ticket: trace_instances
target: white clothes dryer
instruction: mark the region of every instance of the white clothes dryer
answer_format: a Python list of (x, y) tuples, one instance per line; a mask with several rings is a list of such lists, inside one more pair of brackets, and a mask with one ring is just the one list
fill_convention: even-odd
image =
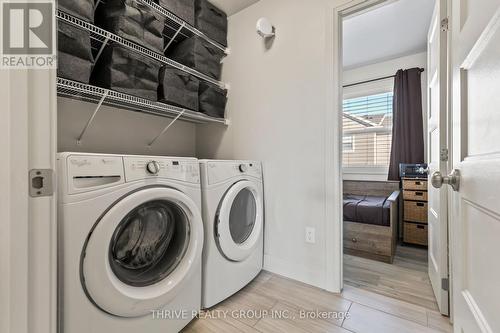
[(204, 233), (201, 212), (201, 199), (199, 165), (197, 159), (69, 153), (63, 153), (58, 156), (59, 176), (59, 309), (59, 333), (93, 333), (110, 332), (131, 333), (144, 332), (153, 333), (178, 332), (191, 321), (200, 309), (201, 297), (201, 264)]
[(261, 162), (243, 161), (221, 161), (201, 160), (200, 165), (202, 184), (202, 209), (205, 228), (205, 242), (203, 254), (203, 271), (202, 308), (209, 308), (229, 297), (244, 287), (256, 277), (262, 269), (263, 265), (264, 202), (263, 195), (263, 178)]

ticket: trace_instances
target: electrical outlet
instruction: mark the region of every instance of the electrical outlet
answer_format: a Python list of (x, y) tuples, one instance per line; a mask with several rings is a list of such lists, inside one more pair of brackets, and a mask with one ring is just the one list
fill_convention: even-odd
[(305, 239), (306, 243), (310, 243), (313, 244), (316, 242), (315, 239), (315, 228), (310, 227), (306, 227), (305, 235)]

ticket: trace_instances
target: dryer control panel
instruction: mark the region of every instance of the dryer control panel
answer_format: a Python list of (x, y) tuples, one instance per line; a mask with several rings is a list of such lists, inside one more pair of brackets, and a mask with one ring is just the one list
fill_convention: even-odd
[(225, 181), (234, 177), (249, 176), (260, 180), (263, 178), (262, 173), (262, 167), (260, 162), (246, 161), (217, 161), (215, 162), (208, 162), (207, 165), (208, 178), (209, 184), (214, 184)]
[(173, 159), (157, 157), (146, 158), (138, 157), (124, 157), (125, 178), (127, 182), (145, 179), (156, 178), (162, 178), (192, 183), (200, 183), (200, 179), (199, 166), (196, 160), (192, 160)]

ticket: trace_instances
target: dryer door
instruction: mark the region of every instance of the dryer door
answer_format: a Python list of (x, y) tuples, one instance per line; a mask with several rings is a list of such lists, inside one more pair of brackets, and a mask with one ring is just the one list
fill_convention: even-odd
[(81, 259), (81, 274), (82, 284), (90, 300), (102, 310), (110, 314), (122, 317), (136, 317), (150, 314), (152, 310), (159, 309), (170, 302), (187, 282), (200, 264), (203, 241), (203, 225), (199, 209), (191, 199), (178, 190), (162, 187), (154, 187), (136, 191), (118, 201), (96, 223), (87, 240)]
[(249, 257), (253, 252), (258, 244), (262, 236), (263, 224), (263, 201), (262, 194), (258, 187), (253, 183), (249, 181), (242, 181), (233, 185), (226, 193), (219, 207), (218, 220), (216, 231), (216, 237), (220, 249), (225, 257), (233, 261), (242, 261)]

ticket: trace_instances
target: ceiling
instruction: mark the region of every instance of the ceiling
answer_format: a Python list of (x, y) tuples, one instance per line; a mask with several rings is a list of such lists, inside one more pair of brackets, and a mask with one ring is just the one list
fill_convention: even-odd
[(227, 15), (228, 16), (230, 16), (242, 10), (259, 1), (260, 0), (209, 0), (210, 2), (220, 9), (224, 11)]
[(399, 0), (390, 1), (386, 4), (365, 12), (347, 18), (344, 22), (344, 68), (349, 69), (385, 61), (396, 58), (425, 51), (428, 30), (432, 16), (435, 0)]

